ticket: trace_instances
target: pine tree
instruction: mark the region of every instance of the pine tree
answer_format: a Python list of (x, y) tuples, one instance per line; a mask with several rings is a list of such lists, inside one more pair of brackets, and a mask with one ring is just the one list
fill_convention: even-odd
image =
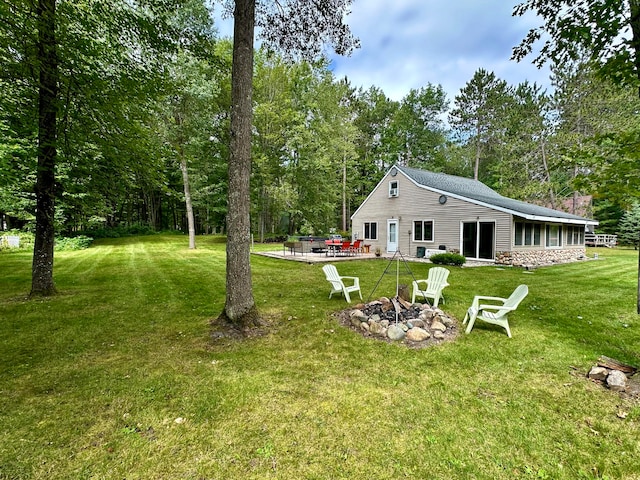
[(635, 249), (638, 249), (640, 242), (640, 204), (635, 203), (630, 210), (626, 211), (621, 220), (619, 226), (619, 230), (618, 234), (620, 243), (627, 245), (633, 245)]

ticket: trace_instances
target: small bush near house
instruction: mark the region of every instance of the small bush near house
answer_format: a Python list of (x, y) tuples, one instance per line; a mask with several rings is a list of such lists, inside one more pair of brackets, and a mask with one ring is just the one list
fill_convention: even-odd
[(453, 253), (440, 253), (429, 256), (429, 260), (435, 264), (446, 265), (452, 265), (459, 266), (463, 265), (466, 261), (465, 257), (459, 254)]
[(83, 235), (75, 237), (57, 237), (55, 240), (55, 250), (59, 251), (68, 250), (66, 251), (76, 250), (80, 250), (85, 249), (89, 247), (93, 241), (93, 238)]

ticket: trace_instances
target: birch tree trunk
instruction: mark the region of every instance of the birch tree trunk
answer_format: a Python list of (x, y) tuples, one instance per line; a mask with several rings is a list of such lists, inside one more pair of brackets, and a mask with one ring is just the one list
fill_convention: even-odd
[(342, 177), (342, 231), (348, 231), (347, 224), (348, 226), (347, 215), (347, 197), (346, 192), (347, 174), (346, 169), (347, 171), (346, 160), (346, 155), (343, 154)]
[(189, 249), (196, 249), (195, 234), (195, 222), (192, 202), (190, 190), (190, 187), (186, 157), (181, 152), (180, 164), (180, 168), (182, 172), (183, 182), (183, 186), (185, 198), (189, 239)]

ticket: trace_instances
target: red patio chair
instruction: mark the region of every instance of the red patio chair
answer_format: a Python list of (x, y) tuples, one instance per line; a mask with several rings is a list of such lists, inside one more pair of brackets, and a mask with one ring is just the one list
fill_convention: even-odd
[(361, 247), (362, 241), (361, 239), (354, 241), (350, 248), (350, 251), (355, 255), (360, 254), (362, 250), (362, 245)]

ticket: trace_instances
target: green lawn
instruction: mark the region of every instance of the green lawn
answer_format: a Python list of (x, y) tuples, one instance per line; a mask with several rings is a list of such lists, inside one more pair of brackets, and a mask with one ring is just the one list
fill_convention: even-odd
[[(586, 380), (583, 375), (601, 354), (640, 366), (640, 325), (636, 311), (638, 255), (633, 250), (598, 250), (599, 260), (527, 271), (494, 267), (452, 268), (443, 309), (460, 320), (475, 294), (508, 296), (517, 284), (528, 283), (530, 294), (510, 318), (512, 340), (500, 328), (479, 323), (470, 335), (462, 334), (458, 341), (419, 351), (365, 338), (338, 325), (332, 314), (347, 305), (341, 297), (330, 299), (321, 266), (252, 256), (256, 303), (272, 324), (267, 335), (242, 341), (209, 342), (209, 320), (218, 316), (224, 304), (224, 244), (214, 237), (198, 238), (199, 250), (188, 252), (186, 236), (149, 236), (96, 242), (89, 250), (56, 253), (55, 276), (59, 296), (29, 301), (31, 255), (23, 252), (0, 255), (0, 479), (326, 479), (467, 478), (640, 479), (640, 405)], [(365, 299), (385, 270), (387, 260), (358, 260), (338, 264), (341, 275), (359, 275)], [(395, 275), (384, 275), (375, 295), (395, 293)], [(415, 276), (425, 278), (430, 264), (410, 264)]]

